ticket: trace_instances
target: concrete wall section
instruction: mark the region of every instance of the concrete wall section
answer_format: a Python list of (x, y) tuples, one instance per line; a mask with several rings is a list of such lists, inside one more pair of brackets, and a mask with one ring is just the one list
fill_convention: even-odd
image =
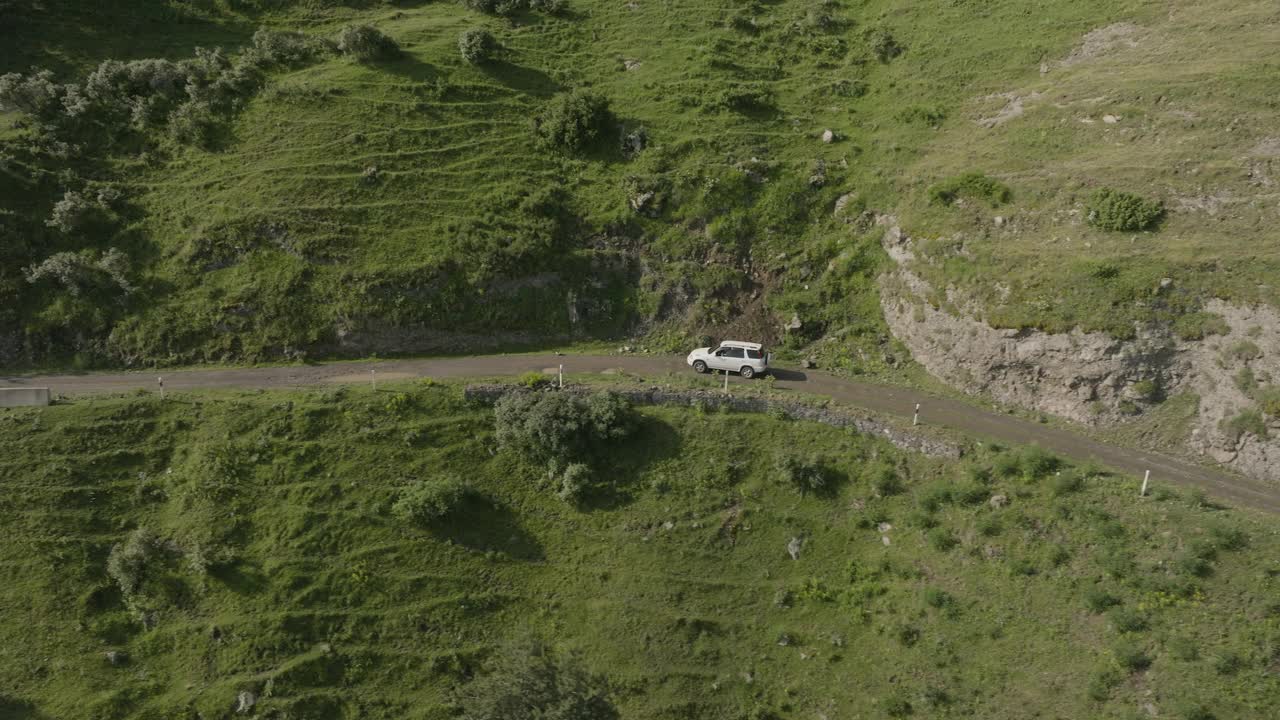
[(45, 406), (50, 404), (50, 389), (41, 387), (21, 387), (19, 388), (0, 388), (0, 407)]

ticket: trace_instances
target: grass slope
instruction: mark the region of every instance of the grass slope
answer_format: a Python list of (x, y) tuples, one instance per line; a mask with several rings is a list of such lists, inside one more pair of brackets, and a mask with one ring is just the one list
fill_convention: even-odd
[[(332, 55), (300, 69), (271, 71), (264, 88), (248, 97), (212, 150), (183, 147), (157, 136), (124, 150), (67, 161), (48, 145), (26, 151), (17, 132), (0, 227), (12, 237), (0, 289), (8, 298), (1, 348), (12, 360), (79, 354), (77, 362), (175, 362), (277, 358), (301, 352), (423, 351), (642, 332), (655, 347), (682, 347), (698, 333), (749, 335), (799, 348), (823, 337), (824, 362), (874, 369), (897, 362), (877, 306), (874, 279), (887, 263), (863, 208), (897, 213), (909, 232), (925, 238), (922, 274), (968, 291), (994, 324), (1062, 329), (1077, 325), (1128, 334), (1134, 320), (1168, 321), (1214, 295), (1265, 303), (1275, 272), (1272, 185), (1275, 111), (1264, 44), (1277, 19), (1269, 3), (956, 2), (925, 6), (894, 0), (842, 3), (575, 2), (560, 15), (526, 12), (499, 19), (446, 3), (173, 2), (123, 13), (97, 4), (53, 17), (12, 1), (22, 33), (0, 55), (3, 71), (41, 63), (72, 79), (104, 57), (183, 56), (183, 44), (243, 47), (257, 25), (330, 37), (348, 22), (370, 22), (401, 43), (402, 58), (368, 64)], [(630, 158), (612, 140), (578, 156), (539, 148), (530, 120), (558, 93), (586, 86), (608, 96), (626, 134), (644, 128), (648, 147)], [(77, 300), (47, 281), (33, 287), (17, 271), (57, 250), (125, 248), (137, 290), (130, 296)], [(88, 180), (126, 192), (120, 225), (89, 237), (55, 235), (42, 226), (57, 197)], [(1168, 212), (1155, 233), (1108, 233), (1087, 225), (1082, 204), (1092, 188), (1112, 186), (1163, 201)], [(947, 207), (930, 202), (929, 188), (975, 170), (1007, 184), (1011, 199), (995, 209), (965, 196)], [(473, 67), (459, 57), (457, 35), (474, 26), (491, 30), (503, 48), (494, 61)], [(1177, 279), (1173, 300), (1150, 296), (1164, 275)], [(135, 30), (125, 47), (99, 39), (125, 25)], [(793, 315), (802, 327), (781, 332)]]
[[(231, 718), (238, 692), (258, 694), (257, 716), (285, 718), (443, 718), (455, 688), (486, 669), (507, 639), (531, 633), (580, 652), (591, 668), (607, 674), (624, 718), (902, 717), (1131, 718), (1151, 707), (1161, 717), (1259, 718), (1280, 709), (1280, 547), (1273, 519), (1213, 509), (1194, 497), (1164, 491), (1139, 502), (1130, 482), (1062, 468), (1042, 452), (990, 450), (960, 466), (904, 454), (874, 439), (780, 418), (667, 408), (641, 410), (640, 434), (619, 444), (596, 470), (608, 489), (577, 510), (538, 483), (541, 472), (494, 448), (493, 412), (461, 402), (457, 387), (419, 384), (379, 389), (104, 398), (0, 414), (0, 519), (6, 531), (0, 546), (0, 713), (9, 718)], [(406, 483), (442, 474), (466, 478), (480, 493), (448, 521), (425, 529), (393, 520), (388, 509)], [(130, 611), (106, 571), (110, 549), (141, 526), (154, 531), (162, 549), (145, 571), (148, 600)], [(779, 483), (772, 467), (776, 453), (820, 454), (837, 482), (832, 493), (802, 495)], [(793, 537), (804, 539), (797, 561), (785, 551)], [(118, 666), (104, 658), (109, 649), (128, 654)]]

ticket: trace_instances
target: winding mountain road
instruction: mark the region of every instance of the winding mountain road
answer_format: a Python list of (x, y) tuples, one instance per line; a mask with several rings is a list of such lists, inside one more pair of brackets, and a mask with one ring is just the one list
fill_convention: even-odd
[[(1035, 443), (1054, 452), (1079, 460), (1093, 459), (1108, 467), (1139, 476), (1150, 469), (1153, 483), (1170, 483), (1201, 488), (1219, 501), (1280, 514), (1280, 486), (1213, 469), (1154, 452), (1109, 445), (1071, 431), (981, 409), (970, 404), (909, 389), (848, 380), (820, 372), (775, 369), (775, 387), (830, 397), (840, 402), (890, 415), (910, 417), (917, 402), (921, 405), (921, 423), (953, 428), (975, 437), (1007, 443)], [(642, 355), (606, 356), (574, 355), (492, 355), (488, 356), (333, 363), (279, 367), (162, 371), (166, 391), (205, 389), (280, 389), (339, 383), (369, 382), (373, 370), (379, 380), (504, 376), (556, 368), (563, 362), (567, 376), (619, 370), (640, 375), (658, 375), (670, 372), (691, 372), (680, 358)], [(47, 386), (57, 395), (76, 396), (157, 387), (157, 372), (131, 373), (0, 377), (0, 387)]]

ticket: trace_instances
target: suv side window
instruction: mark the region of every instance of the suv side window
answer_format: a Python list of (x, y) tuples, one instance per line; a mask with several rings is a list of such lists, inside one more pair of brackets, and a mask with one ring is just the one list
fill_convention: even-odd
[(739, 358), (739, 359), (744, 357), (744, 353), (742, 348), (726, 348), (723, 353), (723, 357), (734, 358)]
[(746, 357), (750, 359), (757, 360), (762, 359), (762, 352), (758, 350), (748, 349), (746, 352)]

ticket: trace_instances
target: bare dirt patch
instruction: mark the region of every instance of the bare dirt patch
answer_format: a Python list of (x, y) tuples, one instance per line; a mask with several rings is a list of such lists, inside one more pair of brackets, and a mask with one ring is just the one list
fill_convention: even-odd
[(1136, 24), (1125, 22), (1121, 22), (1092, 30), (1083, 37), (1081, 45), (1074, 49), (1068, 56), (1058, 63), (1058, 67), (1063, 68), (1099, 59), (1119, 50), (1137, 48), (1145, 34), (1145, 30)]
[(983, 100), (990, 101), (1003, 99), (1006, 103), (994, 114), (977, 120), (977, 124), (988, 129), (996, 127), (1023, 115), (1025, 111), (1025, 102), (1030, 101), (1037, 101), (1042, 97), (1042, 93), (1032, 92), (1024, 95), (1013, 92), (1007, 92), (986, 96)]

